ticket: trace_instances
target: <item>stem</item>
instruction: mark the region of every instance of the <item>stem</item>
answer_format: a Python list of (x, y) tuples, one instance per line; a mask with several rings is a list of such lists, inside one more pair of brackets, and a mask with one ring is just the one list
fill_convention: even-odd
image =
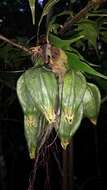
[(32, 52), (27, 48), (23, 46), (12, 41), (2, 35), (0, 35), (0, 40), (2, 40), (12, 45), (13, 46), (14, 46), (24, 51), (29, 54), (32, 54)]
[(62, 190), (73, 190), (73, 143), (72, 141), (70, 148), (65, 151), (64, 149), (63, 152), (63, 177)]
[(68, 30), (69, 32), (69, 30), (72, 26), (74, 24), (80, 20), (82, 18), (87, 15), (87, 13), (91, 10), (97, 5), (99, 5), (107, 1), (107, 0), (102, 0), (101, 2), (99, 1), (100, 2), (94, 1), (89, 1), (87, 5), (81, 10), (79, 10), (81, 11), (77, 13), (73, 18), (71, 17), (66, 21), (65, 22), (63, 26), (59, 31), (59, 33), (62, 37)]
[(107, 96), (106, 96), (102, 99), (101, 104), (102, 104), (106, 102), (107, 100)]

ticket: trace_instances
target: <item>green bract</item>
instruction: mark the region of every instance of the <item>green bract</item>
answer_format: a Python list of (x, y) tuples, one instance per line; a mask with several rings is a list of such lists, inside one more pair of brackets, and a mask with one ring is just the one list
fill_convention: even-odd
[(66, 116), (62, 110), (62, 112), (59, 126), (58, 127), (57, 129), (56, 127), (56, 132), (57, 132), (59, 137), (61, 141), (61, 144), (64, 149), (66, 149), (67, 146), (70, 142), (73, 136), (79, 127), (83, 116), (83, 108), (82, 103), (78, 108), (76, 112), (73, 113), (72, 118), (72, 122), (70, 123), (66, 117)]
[(97, 119), (100, 109), (101, 101), (101, 97), (100, 92), (97, 86), (93, 84), (89, 83), (87, 83), (87, 87), (84, 97), (83, 102), (84, 112), (84, 116), (90, 119), (93, 124), (96, 124)]
[(74, 72), (73, 70), (65, 74), (63, 87), (62, 100), (62, 107), (65, 117), (68, 121), (69, 124), (72, 124), (72, 121), (74, 113), (78, 110), (78, 108), (80, 105), (83, 99), (86, 89), (86, 81), (84, 76), (79, 72)]
[(35, 154), (37, 150), (38, 146), (40, 146), (41, 135), (42, 136), (43, 136), (44, 128), (44, 122), (45, 118), (43, 116), (40, 112), (38, 112), (37, 108), (36, 108), (32, 98), (30, 95), (29, 91), (27, 89), (26, 84), (24, 79), (24, 75), (23, 75), (18, 79), (17, 86), (17, 94), (22, 108), (24, 113), (24, 129), (26, 140), (27, 140), (28, 148), (31, 159), (35, 158)]
[(37, 113), (31, 113), (33, 114), (28, 114), (26, 115), (25, 113), (24, 118), (24, 122), (25, 136), (27, 141), (30, 157), (31, 159), (35, 158), (36, 153), (40, 145), (40, 140), (42, 140), (41, 136), (42, 138), (44, 131), (43, 119), (44, 119), (42, 115), (38, 116), (40, 115), (37, 115)]
[[(28, 145), (29, 153), (31, 158), (35, 158), (35, 153), (43, 144), (50, 133), (53, 127), (54, 127), (59, 138), (60, 138), (62, 147), (65, 149), (72, 139), (73, 136), (79, 127), (83, 117), (88, 117), (95, 125), (98, 115), (100, 109), (101, 99), (100, 93), (96, 85), (87, 82), (83, 74), (79, 70), (71, 69), (69, 71), (65, 69), (62, 77), (61, 73), (62, 69), (61, 64), (62, 64), (64, 69), (65, 64), (63, 64), (66, 57), (65, 54), (60, 53), (57, 59), (51, 59), (52, 69), (47, 69), (43, 64), (43, 60), (40, 58), (37, 59), (37, 67), (35, 66), (29, 69), (24, 73), (22, 75), (19, 79), (17, 83), (17, 94), (22, 108), (24, 113), (24, 123), (25, 135)], [(57, 51), (57, 49), (54, 50)]]
[(50, 123), (54, 122), (56, 118), (55, 117), (56, 98), (57, 96), (57, 82), (54, 74), (51, 72), (43, 68), (36, 68), (34, 67), (25, 72), (24, 76), (25, 78), (25, 82), (28, 90), (30, 94), (33, 99), (34, 103), (38, 108), (45, 116), (49, 123)]
[(24, 113), (27, 114), (29, 114), (33, 112), (36, 112), (37, 110), (34, 103), (33, 104), (33, 100), (32, 97), (31, 97), (26, 85), (24, 75), (20, 75), (22, 76), (18, 79), (17, 84), (17, 92), (18, 98)]

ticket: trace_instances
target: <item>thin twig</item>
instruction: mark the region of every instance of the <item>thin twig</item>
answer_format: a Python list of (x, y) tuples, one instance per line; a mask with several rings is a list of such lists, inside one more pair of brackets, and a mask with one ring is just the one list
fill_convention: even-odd
[(106, 96), (102, 99), (101, 104), (104, 104), (107, 100), (107, 96)]
[(69, 32), (69, 30), (72, 26), (74, 24), (77, 22), (86, 15), (87, 15), (88, 12), (92, 10), (95, 6), (99, 4), (99, 5), (107, 1), (107, 0), (98, 1), (96, 0), (97, 1), (92, 0), (94, 1), (89, 1), (87, 5), (82, 9), (81, 8), (80, 12), (77, 13), (73, 18), (71, 17), (66, 21), (65, 22), (63, 26), (59, 31), (59, 33), (62, 37), (68, 30)]
[(31, 50), (30, 50), (24, 46), (23, 46), (12, 41), (2, 35), (0, 35), (0, 40), (2, 40), (12, 45), (13, 46), (18, 48), (24, 51), (29, 54), (32, 54)]

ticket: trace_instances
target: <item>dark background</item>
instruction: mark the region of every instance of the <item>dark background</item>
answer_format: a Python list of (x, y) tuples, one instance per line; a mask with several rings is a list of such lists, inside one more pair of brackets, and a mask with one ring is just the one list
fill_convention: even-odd
[[(67, 185), (65, 189), (63, 188), (64, 179), (63, 175), (68, 176), (72, 181), (74, 190), (88, 190), (92, 189), (97, 190), (105, 190), (104, 185), (106, 185), (106, 180), (107, 140), (107, 102), (101, 105), (101, 110), (99, 115), (97, 128), (95, 127), (86, 119), (82, 120), (81, 126), (74, 137), (72, 144), (67, 150), (68, 160), (65, 164), (67, 168), (71, 167), (72, 168), (67, 170), (68, 174), (64, 174), (64, 170), (62, 168), (64, 156), (64, 153), (57, 138), (55, 142), (49, 149), (46, 144), (39, 157), (39, 161), (37, 167), (37, 172), (35, 184), (33, 189), (40, 190), (38, 189), (51, 190), (65, 190), (69, 190)], [(0, 190), (26, 190), (28, 186), (32, 173), (33, 165), (35, 160), (30, 160), (27, 147), (26, 141), (24, 136), (23, 121), (23, 114), (16, 95), (15, 87), (17, 79), (23, 71), (16, 74), (15, 73), (7, 74), (4, 68), (4, 60), (0, 59), (0, 128)], [(8, 0), (0, 0), (0, 33), (5, 36), (12, 39), (17, 38), (20, 40), (25, 39), (25, 38), (29, 40), (29, 46), (34, 45), (36, 36), (37, 25), (40, 14), (42, 10), (42, 6), (36, 2), (35, 22), (35, 26), (33, 26), (30, 8), (27, 0), (16, 1)], [(107, 69), (107, 61), (106, 56), (107, 50), (107, 46), (101, 42), (101, 46), (104, 52), (103, 62), (102, 66), (103, 70)], [(83, 6), (85, 1), (79, 1), (72, 5), (75, 10), (79, 10)], [(63, 0), (63, 3), (57, 5), (56, 10), (68, 8), (69, 4)], [(55, 136), (55, 132), (53, 131), (47, 143), (48, 144), (54, 140)], [(101, 95), (107, 94), (100, 85)], [(26, 63), (23, 68), (21, 65), (20, 69), (26, 69)], [(91, 55), (92, 51), (88, 51), (87, 55)], [(29, 58), (27, 58), (26, 62), (30, 62)], [(43, 32), (45, 26), (43, 24)], [(73, 167), (72, 164), (72, 157), (73, 159)], [(7, 64), (6, 69), (8, 70)], [(0, 50), (2, 48), (0, 45)], [(14, 67), (10, 69), (14, 69)]]

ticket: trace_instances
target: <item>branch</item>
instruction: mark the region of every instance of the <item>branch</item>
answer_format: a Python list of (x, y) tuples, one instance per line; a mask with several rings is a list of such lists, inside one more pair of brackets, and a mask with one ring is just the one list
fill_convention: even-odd
[(80, 13), (79, 11), (72, 19), (71, 17), (66, 21), (65, 22), (62, 28), (60, 29), (59, 33), (62, 37), (68, 30), (69, 32), (69, 30), (72, 26), (74, 24), (78, 21), (83, 17), (86, 15), (87, 15), (87, 13), (91, 10), (97, 5), (99, 5), (107, 1), (107, 0), (93, 0), (89, 1), (87, 5), (81, 10), (80, 9)]
[(24, 51), (29, 54), (32, 54), (32, 52), (27, 48), (23, 46), (12, 41), (8, 39), (2, 35), (0, 35), (0, 40), (2, 40), (12, 45), (13, 46), (18, 48)]
[(102, 104), (106, 102), (107, 100), (107, 96), (106, 96), (102, 99), (101, 104)]

